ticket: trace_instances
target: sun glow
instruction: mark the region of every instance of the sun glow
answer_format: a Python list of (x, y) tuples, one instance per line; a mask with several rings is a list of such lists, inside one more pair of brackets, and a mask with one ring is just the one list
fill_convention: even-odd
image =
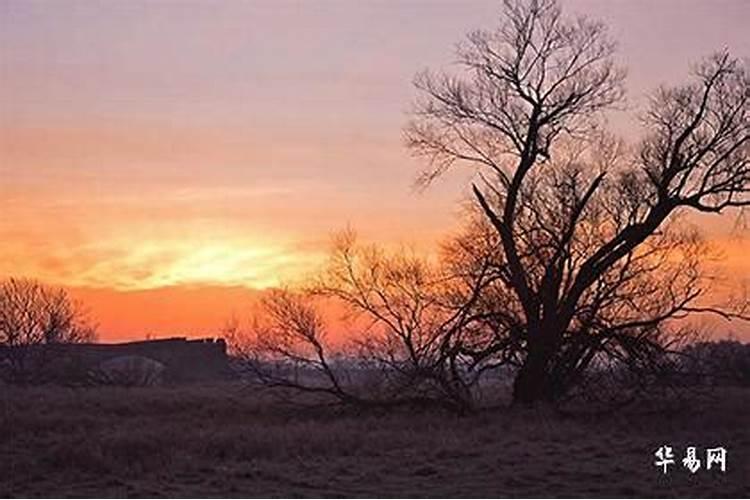
[(57, 243), (37, 248), (37, 237), (18, 238), (13, 245), (6, 245), (0, 252), (5, 264), (0, 263), (0, 274), (32, 276), (47, 282), (78, 287), (107, 288), (123, 291), (145, 290), (174, 286), (237, 286), (256, 289), (272, 287), (301, 279), (318, 266), (324, 255), (323, 249), (309, 248), (302, 249), (294, 237), (260, 237), (251, 232), (247, 234), (224, 230), (219, 231), (189, 224), (178, 231), (156, 223), (151, 227), (136, 226), (120, 227), (111, 233), (98, 230), (92, 235), (67, 236)]
[(111, 262), (110, 267), (121, 266), (116, 288), (133, 290), (182, 285), (206, 285), (239, 286), (258, 289), (277, 286), (289, 281), (297, 279), (315, 265), (318, 255), (301, 255), (288, 244), (248, 242), (242, 238), (226, 241), (199, 242), (179, 241), (157, 241), (140, 244), (118, 262)]
[[(210, 243), (193, 246), (189, 244), (182, 246), (171, 247), (172, 256), (169, 261), (150, 271), (150, 276), (140, 282), (140, 286), (155, 287), (191, 284), (216, 284), (257, 288), (277, 286), (283, 281), (291, 278), (285, 270), (295, 266), (295, 258), (281, 245), (268, 245), (252, 247), (222, 243)], [(136, 259), (148, 260), (151, 253), (147, 250), (144, 255), (136, 256)]]

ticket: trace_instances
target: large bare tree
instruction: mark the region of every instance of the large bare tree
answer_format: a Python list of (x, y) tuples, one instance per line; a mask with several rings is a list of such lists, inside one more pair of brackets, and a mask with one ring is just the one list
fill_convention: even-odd
[[(337, 238), (328, 264), (317, 279), (303, 288), (270, 291), (265, 297), (250, 331), (242, 331), (236, 321), (229, 330), (230, 342), (253, 378), (264, 386), (332, 397), (346, 404), (387, 407), (407, 404), (434, 405), (460, 412), (470, 411), (502, 398), (503, 377), (495, 377), (498, 368), (509, 374), (523, 368), (529, 352), (523, 311), (506, 283), (500, 240), (492, 225), (475, 212), (461, 234), (446, 241), (439, 259), (431, 260), (406, 252), (388, 252), (375, 246), (356, 244), (352, 233), (346, 232)], [(706, 254), (702, 240), (693, 232), (669, 223), (637, 253), (633, 252), (597, 280), (597, 284), (583, 297), (568, 330), (561, 339), (558, 353), (550, 359), (549, 375), (555, 395), (581, 395), (590, 400), (633, 398), (639, 389), (652, 389), (654, 379), (665, 388), (665, 375), (672, 375), (673, 357), (664, 355), (665, 347), (682, 337), (666, 326), (669, 320), (690, 312), (704, 282), (700, 263)], [(585, 251), (593, 240), (602, 237), (597, 219), (606, 207), (598, 197), (584, 218), (586, 230), (579, 232), (569, 251), (571, 257)], [(531, 230), (519, 247), (544, 263), (545, 242)], [(346, 315), (346, 324), (331, 328), (332, 311)], [(537, 211), (533, 220), (542, 216), (550, 225), (553, 212)], [(559, 195), (555, 182), (546, 188)]]
[[(503, 331), (519, 345), (522, 359), (514, 384), (514, 400), (527, 403), (556, 398), (598, 356), (633, 360), (652, 359), (660, 346), (663, 327), (669, 318), (703, 310), (694, 303), (703, 289), (695, 264), (699, 261), (698, 240), (679, 228), (678, 218), (688, 210), (713, 213), (750, 205), (750, 122), (748, 114), (750, 83), (745, 64), (724, 52), (711, 56), (695, 68), (688, 84), (656, 90), (642, 118), (643, 138), (629, 148), (601, 133), (603, 113), (618, 103), (623, 95), (624, 72), (613, 63), (614, 46), (602, 24), (583, 17), (566, 18), (555, 0), (508, 1), (504, 3), (503, 22), (496, 31), (473, 31), (458, 51), (459, 69), (456, 74), (422, 72), (415, 81), (422, 94), (406, 132), (409, 148), (429, 163), (422, 179), (427, 184), (458, 162), (476, 167), (480, 182), (472, 186), (477, 205), (497, 235), (494, 260), (504, 300), (497, 307)], [(483, 350), (493, 353), (499, 344), (491, 341)], [(658, 274), (670, 265), (674, 272)]]

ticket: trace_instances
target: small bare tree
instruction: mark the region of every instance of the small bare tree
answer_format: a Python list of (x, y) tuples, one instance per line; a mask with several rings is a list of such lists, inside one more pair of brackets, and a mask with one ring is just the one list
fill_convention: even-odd
[[(476, 166), (482, 183), (472, 187), (478, 205), (497, 235), (496, 259), (499, 281), (507, 292), (495, 308), (510, 319), (505, 328), (521, 344), (523, 359), (514, 384), (514, 400), (527, 403), (556, 398), (579, 377), (596, 357), (651, 363), (663, 350), (662, 331), (667, 320), (677, 315), (704, 310), (694, 304), (703, 287), (695, 270), (695, 240), (676, 230), (675, 220), (687, 210), (714, 213), (750, 204), (750, 122), (748, 115), (750, 81), (744, 64), (724, 52), (710, 57), (697, 67), (690, 84), (657, 90), (643, 118), (645, 136), (631, 152), (616, 141), (601, 140), (601, 114), (622, 99), (624, 72), (616, 67), (613, 57), (615, 47), (602, 24), (582, 17), (567, 19), (555, 0), (505, 1), (504, 22), (495, 32), (476, 31), (458, 51), (461, 75), (421, 73), (415, 81), (423, 96), (405, 133), (412, 152), (427, 159), (429, 166), (421, 179), (427, 184), (458, 162)], [(660, 280), (657, 274), (681, 252), (687, 252), (688, 270), (665, 273), (676, 281)], [(736, 313), (708, 308), (729, 317)], [(586, 152), (570, 156), (570, 150)]]
[[(469, 327), (478, 321), (473, 312), (489, 274), (478, 273), (471, 280), (459, 280), (442, 272), (440, 267), (418, 256), (402, 252), (388, 253), (376, 247), (356, 245), (352, 232), (344, 232), (336, 240), (329, 264), (317, 280), (304, 290), (272, 292), (263, 302), (263, 314), (257, 318), (247, 354), (255, 376), (265, 386), (288, 388), (310, 393), (324, 393), (345, 402), (364, 406), (435, 405), (461, 412), (470, 410), (475, 404), (474, 389), (486, 367), (482, 360), (473, 361), (465, 356), (462, 347), (479, 333)], [(346, 341), (330, 342), (327, 326), (319, 307), (322, 300), (343, 310), (349, 330), (345, 333)]]
[(288, 389), (309, 394), (329, 396), (347, 402), (357, 401), (356, 397), (350, 389), (343, 387), (341, 379), (346, 375), (334, 361), (337, 351), (328, 341), (327, 328), (313, 296), (307, 291), (294, 291), (287, 289), (277, 289), (269, 292), (261, 301), (261, 311), (255, 318), (249, 331), (244, 331), (236, 319), (224, 329), (229, 332), (230, 347), (235, 357), (241, 360), (240, 368), (249, 371), (249, 375), (264, 387)]
[(22, 379), (33, 375), (48, 357), (48, 347), (58, 344), (88, 342), (96, 339), (96, 329), (89, 321), (82, 307), (72, 299), (64, 289), (47, 286), (35, 280), (19, 278), (10, 278), (0, 282), (0, 342), (13, 378)]

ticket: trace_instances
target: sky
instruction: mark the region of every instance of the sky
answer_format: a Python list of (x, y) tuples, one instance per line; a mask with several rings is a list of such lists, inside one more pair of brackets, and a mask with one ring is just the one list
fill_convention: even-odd
[[(142, 338), (146, 335), (211, 335), (230, 314), (241, 314), (261, 289), (297, 280), (313, 271), (325, 259), (330, 233), (350, 225), (368, 240), (429, 250), (456, 225), (470, 172), (456, 171), (423, 193), (412, 187), (421, 165), (403, 147), (402, 129), (415, 94), (411, 79), (422, 68), (451, 68), (454, 47), (469, 30), (496, 26), (501, 2), (457, 0), (349, 1), (342, 0), (68, 1), (0, 0), (0, 276), (24, 275), (67, 287), (91, 308), (104, 340)], [(566, 11), (603, 19), (619, 43), (618, 60), (628, 67), (628, 112), (613, 116), (612, 125), (628, 138), (638, 136), (631, 117), (653, 87), (683, 81), (693, 61), (724, 47), (740, 57), (750, 56), (750, 2), (743, 0), (564, 0)], [(735, 275), (750, 277), (749, 242), (728, 233), (733, 222), (727, 217), (697, 220), (726, 255), (726, 267)]]

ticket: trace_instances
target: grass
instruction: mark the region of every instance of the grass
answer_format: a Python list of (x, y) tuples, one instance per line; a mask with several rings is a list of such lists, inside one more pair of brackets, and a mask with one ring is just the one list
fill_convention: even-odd
[[(475, 497), (518, 496), (647, 496), (748, 497), (750, 437), (748, 426), (750, 389), (725, 389), (711, 397), (663, 414), (634, 410), (601, 417), (564, 418), (546, 411), (495, 411), (463, 418), (435, 412), (367, 414), (320, 409), (314, 411), (278, 407), (264, 397), (232, 384), (223, 385), (125, 389), (0, 388), (0, 496), (80, 496), (84, 497), (205, 496), (209, 497), (306, 496), (434, 496)], [(705, 447), (725, 446), (729, 452), (727, 473), (699, 470), (694, 476), (677, 463), (666, 477), (653, 465), (655, 449), (664, 444), (673, 446), (679, 462), (687, 445), (699, 446), (699, 458)]]

